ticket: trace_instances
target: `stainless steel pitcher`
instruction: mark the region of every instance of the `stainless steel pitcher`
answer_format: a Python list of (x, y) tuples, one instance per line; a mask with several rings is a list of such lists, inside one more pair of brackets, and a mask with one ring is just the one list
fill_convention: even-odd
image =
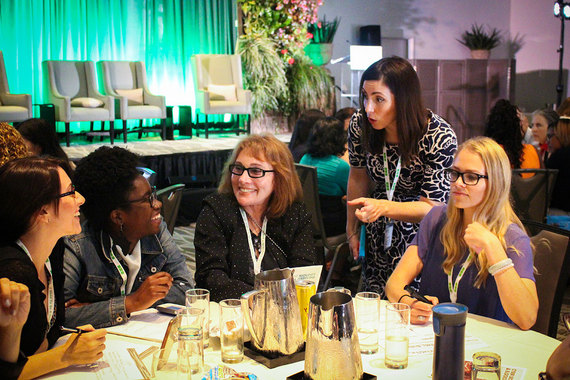
[(336, 291), (319, 293), (311, 297), (310, 301), (308, 318), (304, 373), (306, 378), (315, 380), (350, 379), (361, 379), (363, 375), (363, 370), (356, 323), (353, 301), (350, 295)]
[(288, 269), (275, 269), (261, 272), (255, 276), (254, 290), (241, 295), (242, 312), (252, 337), (252, 344), (258, 350), (271, 356), (282, 355), (289, 355), (301, 350), (304, 342), (299, 306), (292, 271)]

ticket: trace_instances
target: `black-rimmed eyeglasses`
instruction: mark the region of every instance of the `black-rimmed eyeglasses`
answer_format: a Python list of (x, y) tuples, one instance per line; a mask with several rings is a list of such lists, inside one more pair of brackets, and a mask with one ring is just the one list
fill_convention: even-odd
[(75, 198), (76, 193), (75, 186), (73, 185), (71, 185), (71, 191), (66, 192), (58, 195), (56, 198), (63, 198), (69, 196), (73, 196)]
[(239, 176), (243, 175), (244, 171), (248, 172), (249, 177), (254, 178), (259, 178), (264, 177), (266, 173), (271, 172), (275, 172), (275, 170), (266, 170), (259, 168), (255, 167), (245, 168), (244, 166), (236, 164), (231, 164), (233, 165), (229, 165), (229, 169), (232, 174)]
[(456, 182), (460, 176), (465, 185), (473, 186), (478, 184), (479, 180), (482, 178), (488, 179), (488, 176), (470, 172), (460, 172), (449, 168), (445, 170), (447, 178), (451, 182)]
[(150, 204), (151, 208), (154, 208), (154, 204), (157, 199), (156, 187), (152, 186), (150, 194), (146, 195), (143, 197), (139, 199), (131, 200), (126, 201), (126, 204), (137, 203), (143, 202), (147, 202)]

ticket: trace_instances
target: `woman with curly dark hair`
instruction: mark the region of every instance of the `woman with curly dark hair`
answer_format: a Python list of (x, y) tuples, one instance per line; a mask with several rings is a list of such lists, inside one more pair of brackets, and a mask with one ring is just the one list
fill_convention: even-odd
[(505, 99), (500, 99), (495, 104), (487, 118), (485, 132), (485, 136), (490, 137), (503, 147), (506, 153), (512, 168), (518, 169), (520, 168), (525, 169), (540, 168), (540, 163), (537, 151), (532, 145), (523, 143), (523, 134), (520, 119), (515, 106)]
[(126, 322), (130, 314), (163, 303), (171, 302), (181, 304), (185, 303), (185, 291), (193, 286), (192, 277), (181, 254), (160, 215), (161, 203), (156, 196), (156, 192), (137, 168), (138, 156), (124, 148), (103, 146), (88, 155), (78, 163), (74, 176), (75, 188), (84, 195), (85, 201), (82, 210), (87, 220), (82, 225), (82, 233), (66, 238), (64, 269), (65, 277), (66, 323), (74, 326), (84, 321), (98, 327), (105, 327)]
[(317, 167), (317, 174), (321, 208), (327, 236), (336, 236), (344, 233), (346, 226), (346, 207), (341, 198), (346, 195), (350, 167), (348, 163), (340, 158), (345, 153), (347, 136), (341, 121), (333, 117), (328, 117), (317, 120), (308, 141), (308, 153), (302, 157), (300, 164)]
[(14, 159), (28, 156), (29, 152), (21, 135), (17, 130), (7, 123), (3, 122), (0, 122), (0, 166), (4, 165), (5, 163)]

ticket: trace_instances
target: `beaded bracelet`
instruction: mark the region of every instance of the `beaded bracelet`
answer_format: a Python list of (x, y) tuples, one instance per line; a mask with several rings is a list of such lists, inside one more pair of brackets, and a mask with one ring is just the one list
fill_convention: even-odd
[(493, 276), (495, 276), (498, 272), (508, 268), (509, 267), (514, 266), (512, 260), (513, 259), (507, 258), (503, 260), (496, 263), (492, 265), (488, 268), (488, 272)]

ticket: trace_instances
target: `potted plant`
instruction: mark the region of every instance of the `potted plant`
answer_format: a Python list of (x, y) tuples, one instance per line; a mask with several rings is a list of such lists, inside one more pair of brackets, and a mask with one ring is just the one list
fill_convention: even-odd
[(239, 37), (237, 45), (237, 51), (241, 56), (244, 75), (244, 80), (245, 88), (252, 91), (252, 111), (254, 119), (260, 116), (265, 112), (275, 111), (279, 109), (279, 99), (283, 98), (287, 98), (288, 91), (286, 73), (283, 61), (278, 54), (275, 43), (266, 36), (258, 34), (247, 34)]
[(307, 29), (310, 39), (310, 43), (305, 48), (305, 54), (310, 57), (314, 64), (318, 66), (321, 66), (328, 63), (332, 56), (332, 42), (340, 22), (340, 18), (336, 18), (332, 21), (327, 21), (326, 18), (317, 22), (308, 24)]
[(488, 59), (490, 54), (490, 50), (498, 46), (501, 41), (501, 33), (498, 29), (494, 28), (488, 32), (485, 29), (483, 25), (473, 24), (470, 30), (465, 31), (457, 41), (471, 50), (471, 56), (475, 59)]

